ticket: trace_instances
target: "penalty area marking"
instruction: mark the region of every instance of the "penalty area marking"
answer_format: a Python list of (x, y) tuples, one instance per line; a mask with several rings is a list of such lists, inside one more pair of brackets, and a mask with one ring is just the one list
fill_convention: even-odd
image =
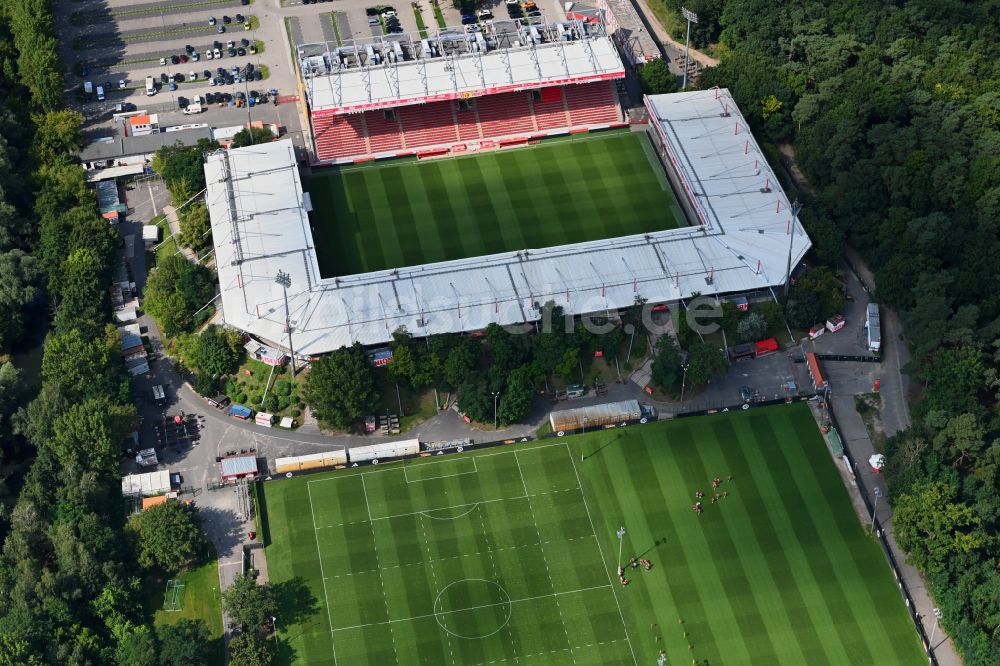
[[(404, 464), (403, 468), (405, 483), (418, 483), (426, 481), (450, 478), (472, 474), (478, 474), (478, 468), (475, 457), (470, 458), (455, 458), (439, 460), (433, 460), (429, 462), (410, 464)], [(424, 478), (418, 478), (411, 480), (408, 475), (407, 470), (411, 468), (420, 468), (446, 464), (461, 464), (470, 460), (474, 463), (472, 471), (465, 471), (448, 474), (443, 474), (439, 476), (431, 476)]]

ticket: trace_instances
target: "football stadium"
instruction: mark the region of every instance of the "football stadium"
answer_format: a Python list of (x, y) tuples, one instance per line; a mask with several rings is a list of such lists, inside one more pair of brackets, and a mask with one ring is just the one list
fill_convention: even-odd
[(206, 157), (207, 194), (225, 321), (264, 341), (309, 357), (355, 343), (384, 344), (400, 326), (415, 336), (481, 330), (491, 323), (504, 325), (538, 321), (544, 304), (552, 300), (570, 315), (610, 314), (639, 302), (675, 303), (699, 294), (766, 293), (785, 282), (811, 244), (728, 90), (716, 89), (647, 97), (643, 109), (624, 112), (617, 88), (626, 71), (617, 47), (599, 20), (569, 19), (557, 22), (492, 21), (477, 31), (466, 25), (420, 36), (403, 34), (347, 42), (302, 45), (296, 48), (311, 128), (313, 165), (301, 173), (290, 140), (213, 153)]
[(325, 278), (516, 251), (525, 248), (556, 246), (654, 232), (686, 225), (684, 215), (648, 141), (643, 135), (621, 130), (593, 135), (573, 135), (536, 146), (445, 159), (392, 161), (383, 165), (368, 164), (321, 170), (302, 182), (312, 201), (314, 233), (321, 275)]
[(807, 406), (797, 403), (488, 448), (274, 480), (262, 486), (270, 581), (297, 581), (311, 592), (310, 608), (278, 626), (286, 663), (317, 665), (358, 664), (652, 664), (663, 654), (672, 664), (917, 664), (925, 658), (879, 545), (865, 533)]

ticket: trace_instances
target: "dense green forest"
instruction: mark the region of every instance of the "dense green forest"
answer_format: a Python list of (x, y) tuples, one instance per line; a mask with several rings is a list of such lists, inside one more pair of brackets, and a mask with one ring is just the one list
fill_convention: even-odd
[(0, 666), (114, 664), (128, 665), (202, 664), (205, 656), (186, 647), (201, 633), (198, 626), (169, 627), (157, 634), (148, 623), (142, 607), (141, 573), (136, 554), (144, 551), (143, 532), (127, 538), (118, 467), (123, 439), (135, 426), (136, 414), (107, 297), (121, 238), (99, 215), (96, 199), (73, 155), (80, 148), (82, 116), (64, 107), (62, 78), (48, 0), (0, 0), (0, 353), (7, 354), (22, 343), (31, 318), (51, 321), (43, 351), (40, 381), (29, 382), (10, 361), (0, 367)]
[(858, 249), (876, 272), (876, 299), (900, 311), (913, 355), (907, 371), (914, 387), (913, 428), (888, 442), (890, 490), (896, 506), (894, 525), (898, 540), (927, 577), (948, 629), (968, 664), (1000, 664), (1000, 578), (997, 535), (1000, 524), (1000, 415), (996, 406), (1000, 384), (1000, 88), (1000, 4), (995, 1), (923, 0), (887, 2), (860, 0), (774, 2), (770, 0), (685, 0), (684, 5), (700, 13), (694, 37), (700, 44), (713, 43), (722, 64), (702, 73), (700, 87), (728, 86), (762, 138), (775, 144), (790, 143), (816, 195), (801, 194), (807, 202), (802, 217), (817, 247), (814, 260), (831, 265), (842, 256), (844, 242)]

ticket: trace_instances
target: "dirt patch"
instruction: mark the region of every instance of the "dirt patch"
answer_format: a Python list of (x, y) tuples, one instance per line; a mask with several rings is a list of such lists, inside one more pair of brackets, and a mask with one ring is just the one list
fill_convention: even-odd
[(783, 162), (796, 185), (798, 187), (812, 196), (816, 196), (816, 191), (803, 174), (797, 162), (793, 145), (789, 142), (783, 142), (775, 144), (781, 154)]

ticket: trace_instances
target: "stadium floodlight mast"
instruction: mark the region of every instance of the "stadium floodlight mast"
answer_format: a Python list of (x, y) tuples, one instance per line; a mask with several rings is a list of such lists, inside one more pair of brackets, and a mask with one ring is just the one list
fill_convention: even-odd
[(617, 532), (617, 536), (619, 540), (619, 547), (618, 566), (621, 567), (622, 553), (623, 543), (623, 539), (626, 533), (625, 527), (621, 526)]
[(786, 269), (786, 277), (784, 289), (784, 296), (787, 297), (789, 292), (791, 281), (792, 259), (795, 230), (798, 215), (803, 206), (797, 198), (791, 203), (791, 209), (792, 217), (790, 225), (790, 237)]
[(287, 296), (287, 290), (291, 285), (291, 276), (282, 270), (279, 270), (274, 281), (283, 287), (285, 310), (285, 329), (288, 336), (289, 354), (291, 362), (291, 378), (294, 380), (296, 372), (296, 368), (294, 356), (294, 351), (292, 343), (292, 335), (289, 317), (289, 308)]
[(875, 522), (877, 505), (879, 498), (881, 495), (881, 489), (878, 487), (874, 487), (874, 494), (875, 500), (873, 506), (871, 524), (871, 529), (873, 532)]
[(682, 6), (681, 11), (683, 16), (687, 21), (687, 32), (685, 46), (685, 56), (683, 78), (682, 90), (686, 89), (688, 75), (689, 57), (689, 46), (691, 26), (692, 23), (698, 24), (698, 15)]
[(933, 654), (935, 647), (933, 643), (939, 622), (943, 615), (940, 608), (933, 608), (935, 619), (931, 634), (929, 640), (929, 647), (932, 654)]

